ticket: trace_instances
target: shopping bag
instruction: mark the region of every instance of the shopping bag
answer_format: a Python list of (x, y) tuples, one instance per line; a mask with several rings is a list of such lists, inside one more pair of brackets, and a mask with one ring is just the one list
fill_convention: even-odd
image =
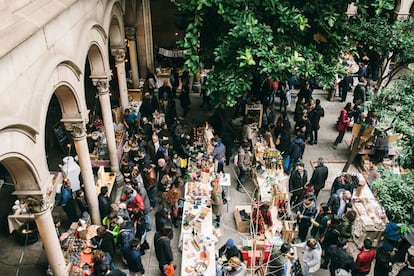
[(164, 270), (164, 274), (167, 276), (173, 276), (175, 275), (174, 266), (171, 262), (170, 264), (165, 267)]

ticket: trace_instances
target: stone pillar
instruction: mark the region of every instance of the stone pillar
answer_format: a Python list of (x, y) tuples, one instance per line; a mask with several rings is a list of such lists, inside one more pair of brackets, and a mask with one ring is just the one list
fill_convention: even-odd
[(132, 73), (133, 88), (139, 88), (139, 77), (138, 62), (137, 58), (136, 37), (136, 27), (126, 27), (125, 32), (126, 32), (126, 36), (128, 40), (128, 43), (129, 57)]
[(47, 258), (53, 272), (53, 275), (68, 275), (66, 264), (64, 257), (57, 234), (55, 230), (55, 226), (53, 220), (50, 208), (47, 209), (41, 212), (34, 214), (35, 222), (41, 238)]
[(85, 194), (88, 202), (89, 207), (89, 211), (91, 215), (92, 223), (97, 225), (101, 225), (101, 220), (96, 190), (94, 177), (91, 164), (88, 147), (87, 141), (86, 128), (85, 123), (81, 120), (71, 122), (67, 120), (61, 120), (64, 122), (65, 128), (69, 131), (74, 142), (75, 147), (78, 158), (85, 190)]
[(150, 0), (141, 0), (138, 2), (137, 11), (138, 15), (137, 20), (137, 31), (138, 53), (139, 68), (141, 75), (145, 78), (148, 69), (154, 73), (154, 60), (153, 45), (152, 26), (151, 13)]
[(116, 175), (116, 182), (114, 186), (113, 191), (111, 196), (113, 201), (119, 201), (121, 195), (124, 182), (123, 177), (120, 173), (119, 166), (119, 162), (117, 154), (117, 150), (115, 137), (115, 133), (113, 123), (112, 113), (109, 94), (109, 83), (110, 79), (109, 77), (95, 76), (91, 76), (92, 82), (97, 88), (99, 92), (99, 98), (103, 120), (107, 145), (109, 153), (111, 171)]
[(125, 47), (120, 46), (122, 47), (112, 47), (111, 50), (111, 54), (114, 56), (115, 60), (115, 65), (117, 73), (119, 88), (120, 100), (122, 111), (129, 107), (128, 96), (127, 78), (125, 68)]

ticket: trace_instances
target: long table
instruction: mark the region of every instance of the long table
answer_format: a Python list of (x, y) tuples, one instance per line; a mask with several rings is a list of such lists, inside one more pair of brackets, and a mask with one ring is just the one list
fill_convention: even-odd
[(356, 188), (353, 193), (352, 200), (353, 209), (357, 212), (357, 217), (353, 225), (352, 230), (354, 240), (357, 244), (361, 244), (365, 238), (369, 238), (373, 242), (373, 246), (378, 246), (381, 241), (382, 234), (388, 221), (385, 212), (383, 208), (376, 199), (367, 184), (362, 187)]
[(183, 210), (183, 216), (180, 240), (180, 244), (182, 251), (182, 255), (181, 276), (187, 276), (194, 275), (194, 271), (198, 269), (205, 275), (215, 275), (216, 266), (215, 261), (215, 243), (217, 239), (214, 235), (212, 222), (213, 216), (210, 204), (210, 182), (203, 183), (201, 182), (188, 182), (185, 186), (185, 199)]

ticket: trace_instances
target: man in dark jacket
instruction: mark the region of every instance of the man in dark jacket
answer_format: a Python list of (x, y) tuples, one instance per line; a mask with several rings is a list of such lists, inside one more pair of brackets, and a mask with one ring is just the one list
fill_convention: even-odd
[(230, 258), (235, 256), (239, 258), (240, 258), (241, 261), (243, 261), (243, 257), (240, 251), (234, 243), (233, 239), (229, 239), (225, 242), (227, 243), (221, 247), (218, 252), (218, 256), (225, 262), (229, 260), (230, 260)]
[(329, 268), (331, 275), (336, 275), (335, 272), (336, 270), (341, 269), (346, 270), (344, 271), (350, 272), (355, 270), (355, 262), (353, 258), (346, 250), (346, 243), (347, 243), (345, 239), (340, 238), (337, 245), (332, 245), (326, 250), (328, 251), (331, 258), (331, 263), (329, 267)]
[(111, 211), (111, 200), (108, 194), (108, 188), (107, 186), (103, 186), (100, 190), (100, 194), (98, 196), (98, 201), (101, 218), (101, 220), (107, 216), (108, 216)]
[(309, 138), (309, 143), (310, 145), (317, 144), (318, 136), (318, 131), (320, 127), (320, 125), (319, 125), (321, 117), (324, 117), (324, 110), (322, 106), (320, 104), (320, 100), (318, 99), (317, 98), (315, 104), (312, 99), (311, 102), (311, 109), (308, 116), (311, 126), (311, 130), (309, 133), (310, 137)]
[(328, 169), (324, 164), (324, 160), (321, 156), (318, 159), (318, 164), (314, 169), (310, 182), (313, 184), (315, 191), (315, 198), (317, 198), (320, 191), (325, 187), (325, 183), (327, 179), (328, 175)]
[(304, 138), (302, 135), (298, 135), (292, 142), (291, 144), (290, 155), (292, 162), (291, 160), (292, 167), (291, 165), (290, 171), (295, 169), (300, 159), (302, 159), (303, 154), (305, 149), (305, 143)]
[(297, 165), (297, 167), (292, 173), (289, 179), (289, 191), (291, 194), (291, 203), (295, 205), (298, 198), (301, 194), (304, 186), (307, 182), (308, 178), (308, 174), (306, 169), (304, 168), (304, 164), (300, 161)]

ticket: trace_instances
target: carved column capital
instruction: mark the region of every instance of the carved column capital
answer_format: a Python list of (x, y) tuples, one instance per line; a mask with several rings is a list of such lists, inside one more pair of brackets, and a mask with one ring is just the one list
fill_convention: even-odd
[(111, 53), (113, 57), (114, 55), (115, 61), (117, 64), (122, 63), (125, 61), (126, 52), (125, 47), (111, 47)]
[(96, 86), (100, 95), (107, 94), (109, 94), (109, 87), (110, 89), (109, 81), (112, 79), (109, 77), (103, 77), (95, 76), (91, 76), (91, 79), (94, 86)]
[(77, 140), (81, 140), (86, 138), (86, 127), (85, 122), (81, 121), (77, 121), (79, 122), (64, 122), (65, 127), (67, 131), (71, 133), (72, 139), (76, 141)]
[(134, 26), (127, 26), (125, 29), (125, 34), (127, 39), (130, 40), (134, 40), (135, 42), (136, 38), (136, 27)]

